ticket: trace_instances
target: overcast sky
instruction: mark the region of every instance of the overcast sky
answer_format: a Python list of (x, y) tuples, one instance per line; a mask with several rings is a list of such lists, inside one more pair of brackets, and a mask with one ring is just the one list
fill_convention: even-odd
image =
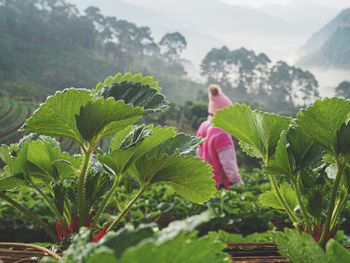
[[(259, 7), (263, 6), (267, 4), (278, 4), (282, 5), (292, 1), (292, 0), (222, 0), (226, 2), (239, 5), (242, 5), (254, 7)], [(329, 6), (339, 8), (349, 7), (350, 3), (350, 0), (293, 0), (295, 3), (296, 1), (301, 2), (316, 2), (325, 6)]]
[(225, 0), (223, 1), (229, 3), (233, 4), (250, 6), (255, 7), (259, 7), (268, 4), (285, 4), (290, 0)]

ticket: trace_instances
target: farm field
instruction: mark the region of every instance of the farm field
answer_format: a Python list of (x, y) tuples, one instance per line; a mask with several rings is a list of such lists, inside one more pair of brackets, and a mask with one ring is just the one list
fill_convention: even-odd
[[(26, 119), (30, 117), (38, 105), (31, 102), (27, 102), (19, 100), (7, 98), (0, 98), (0, 145), (4, 144), (8, 145), (17, 142), (27, 133), (19, 131)], [(73, 153), (77, 153), (79, 151), (79, 147), (77, 145), (73, 140), (60, 138), (59, 141), (61, 142), (61, 146), (63, 150)]]
[[(246, 104), (234, 104), (215, 113), (212, 122), (241, 142), (237, 152), (240, 157), (240, 172), (245, 184), (232, 184), (224, 189), (215, 186), (211, 166), (193, 154), (204, 140), (178, 131), (173, 127), (142, 123), (147, 115), (167, 111), (169, 103), (159, 90), (158, 83), (148, 76), (119, 73), (107, 78), (92, 90), (70, 88), (56, 93), (39, 106), (26, 102), (2, 98), (1, 105), (3, 143), (0, 152), (4, 167), (0, 179), (0, 231), (2, 240), (28, 242), (44, 242), (59, 248), (64, 256), (49, 252), (60, 262), (89, 262), (97, 256), (109, 257), (108, 251), (114, 251), (110, 262), (118, 262), (119, 257), (126, 262), (143, 262), (142, 255), (152, 249), (151, 258), (155, 257), (164, 263), (164, 256), (175, 247), (182, 246), (175, 262), (182, 262), (182, 258), (191, 258), (190, 262), (202, 262), (203, 257), (210, 262), (223, 262), (244, 259), (266, 250), (273, 257), (296, 262), (311, 263), (313, 257), (326, 258), (325, 263), (331, 263), (339, 257), (349, 257), (350, 253), (342, 246), (349, 244), (349, 206), (347, 202), (349, 188), (348, 167), (350, 153), (346, 143), (350, 135), (349, 130), (350, 102), (344, 99), (337, 98), (318, 100), (308, 108), (300, 111), (294, 119), (275, 114), (254, 110)], [(246, 255), (240, 244), (259, 247), (256, 252)], [(311, 258), (304, 260), (299, 247), (305, 243)], [(243, 152), (261, 161), (252, 168)], [(193, 253), (208, 245), (212, 248), (207, 250), (199, 258)], [(126, 240), (130, 243), (121, 251), (114, 245)], [(317, 130), (333, 131), (326, 135)], [(83, 247), (83, 254), (75, 253)], [(321, 121), (321, 116), (332, 121)], [(26, 133), (18, 132), (19, 126)], [(338, 107), (344, 110), (337, 114)], [(186, 242), (193, 244), (187, 247)]]
[(349, 0), (325, 1), (305, 0), (206, 0), (202, 1), (166, 0), (0, 0), (0, 263), (306, 263), (350, 263), (350, 15)]

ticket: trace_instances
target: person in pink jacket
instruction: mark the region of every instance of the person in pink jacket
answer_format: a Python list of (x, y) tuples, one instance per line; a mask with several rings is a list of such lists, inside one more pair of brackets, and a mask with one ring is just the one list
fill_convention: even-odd
[(199, 147), (197, 150), (197, 156), (211, 164), (214, 174), (214, 178), (216, 181), (216, 188), (218, 189), (222, 186), (229, 190), (231, 184), (235, 184), (240, 185), (244, 183), (239, 172), (237, 161), (235, 148), (232, 137), (226, 132), (221, 129), (212, 126), (211, 121), (213, 114), (219, 109), (232, 105), (231, 101), (222, 91), (218, 85), (213, 84), (209, 86), (208, 91), (209, 104), (208, 113), (208, 118), (206, 121), (202, 122), (197, 132), (197, 137), (204, 138), (205, 140)]

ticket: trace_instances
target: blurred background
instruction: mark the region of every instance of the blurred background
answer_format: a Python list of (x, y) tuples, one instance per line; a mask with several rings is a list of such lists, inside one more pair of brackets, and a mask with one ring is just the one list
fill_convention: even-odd
[(221, 85), (227, 95), (235, 102), (245, 102), (258, 109), (290, 115), (320, 97), (329, 96), (350, 97), (350, 5), (348, 0), (186, 0), (0, 0), (0, 143), (12, 143), (22, 136), (17, 130), (38, 104), (55, 91), (71, 87), (92, 88), (107, 76), (119, 72), (141, 72), (146, 75), (154, 75), (160, 82), (163, 92), (172, 103), (172, 110), (150, 121), (174, 125), (180, 130), (192, 133), (207, 114), (207, 85), (212, 82)]

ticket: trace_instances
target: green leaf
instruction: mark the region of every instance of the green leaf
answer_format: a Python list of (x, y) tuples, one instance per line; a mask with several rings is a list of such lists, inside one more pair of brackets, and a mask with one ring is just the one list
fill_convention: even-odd
[(312, 105), (306, 109), (299, 112), (297, 115), (296, 123), (303, 133), (317, 143), (325, 147), (331, 154), (336, 154), (337, 142), (337, 136), (338, 132), (342, 125), (344, 123), (349, 119), (350, 115), (350, 101), (338, 98), (326, 98), (322, 100), (318, 100)]
[(151, 152), (150, 154), (158, 156), (164, 153), (171, 155), (176, 153), (180, 155), (187, 155), (193, 153), (197, 148), (203, 141), (203, 139), (195, 137), (183, 133), (179, 133), (174, 137), (172, 138), (167, 140), (160, 145)]
[(160, 262), (179, 263), (188, 262), (195, 263), (230, 262), (228, 255), (221, 251), (226, 247), (223, 243), (212, 237), (208, 236), (197, 238), (192, 234), (181, 234), (172, 240), (159, 245), (150, 242), (128, 249), (124, 254), (121, 259), (116, 262), (121, 263), (127, 263), (131, 262), (135, 263), (152, 262)]
[(86, 228), (83, 227), (79, 229), (79, 233), (74, 236), (71, 244), (68, 249), (63, 252), (63, 256), (61, 260), (62, 262), (69, 263), (85, 263), (91, 255), (93, 255), (96, 250), (100, 247), (98, 243), (92, 243), (91, 240), (91, 232)]
[(9, 161), (6, 165), (7, 170), (9, 170), (11, 175), (20, 176), (26, 181), (28, 180), (29, 174), (27, 166), (27, 159), (28, 147), (31, 141), (31, 138), (24, 141), (19, 148), (17, 148), (16, 152), (14, 152), (12, 157), (7, 161)]
[(213, 217), (208, 210), (206, 210), (200, 214), (189, 217), (183, 220), (174, 221), (170, 223), (167, 227), (162, 229), (159, 234), (156, 240), (157, 244), (163, 243), (170, 240), (174, 238), (181, 233), (194, 231), (198, 226), (209, 221)]
[(0, 158), (5, 164), (10, 163), (12, 158), (11, 154), (12, 150), (10, 146), (4, 144), (0, 146)]
[(306, 207), (309, 213), (315, 218), (316, 218), (317, 222), (320, 222), (322, 213), (323, 203), (323, 193), (321, 189), (315, 188), (317, 189), (313, 189), (309, 197), (308, 198), (307, 206)]
[[(113, 170), (116, 175), (123, 172), (131, 166), (134, 162), (147, 153), (151, 151), (165, 141), (168, 140), (176, 135), (176, 132), (174, 128), (165, 127), (165, 128), (159, 126), (155, 127), (151, 126), (147, 126), (147, 130), (146, 136), (142, 136), (141, 139), (135, 136), (134, 141), (130, 141), (130, 137), (134, 136), (136, 130), (139, 130), (139, 127), (129, 127), (122, 131), (116, 134), (113, 140), (111, 149), (114, 150), (109, 154), (102, 155), (98, 155), (97, 157), (99, 161)], [(130, 147), (123, 147), (124, 144), (128, 144)]]
[(144, 126), (145, 125), (141, 125), (130, 132), (124, 139), (121, 143), (120, 145), (120, 149), (124, 150), (135, 145), (146, 138), (152, 134), (152, 131)]
[(110, 86), (110, 85), (120, 83), (125, 81), (130, 82), (135, 82), (150, 86), (151, 87), (158, 90), (160, 93), (160, 89), (158, 81), (154, 81), (153, 76), (145, 76), (144, 77), (142, 73), (139, 73), (134, 75), (133, 76), (131, 72), (129, 72), (123, 75), (120, 73), (118, 73), (114, 76), (110, 76), (106, 78), (104, 82), (99, 82), (96, 87), (92, 92), (94, 93), (92, 94), (96, 94), (99, 92), (105, 87)]
[(321, 160), (322, 156), (322, 148), (321, 148), (310, 140), (305, 137), (295, 126), (290, 126), (288, 131), (283, 131), (281, 134), (276, 151), (275, 159), (271, 160), (265, 168), (266, 173), (273, 175), (285, 175), (290, 177), (294, 176), (296, 172), (306, 168), (320, 160)]
[(333, 239), (332, 239), (328, 241), (326, 248), (326, 252), (329, 262), (329, 263), (344, 262), (350, 262), (350, 252), (340, 244), (336, 241)]
[(131, 133), (134, 133), (134, 130), (142, 126), (131, 125), (122, 130), (117, 132), (113, 138), (113, 139), (109, 148), (110, 152), (117, 150), (118, 150), (123, 147), (122, 146), (122, 145), (127, 137), (130, 136)]
[(123, 129), (129, 125), (130, 125), (140, 118), (143, 113), (143, 108), (135, 108), (120, 101), (116, 101), (112, 98), (107, 99), (99, 98), (93, 101), (89, 101), (86, 105), (81, 107), (80, 113), (76, 117), (77, 127), (83, 139), (89, 142), (97, 138), (100, 139), (106, 136), (111, 135), (116, 132)]
[(105, 195), (105, 194), (111, 187), (113, 183), (113, 181), (107, 173), (103, 173), (93, 170), (95, 169), (90, 169), (87, 176), (85, 185), (86, 197), (86, 206), (90, 208), (91, 208), (95, 205), (97, 205), (100, 198)]
[(105, 247), (102, 247), (97, 249), (91, 254), (86, 262), (89, 263), (97, 263), (95, 262), (104, 263), (112, 263), (116, 262), (116, 258), (115, 258), (113, 250)]
[(337, 133), (337, 139), (336, 152), (339, 154), (345, 155), (349, 155), (350, 153), (350, 121), (346, 122), (348, 123), (343, 123)]
[(149, 226), (143, 226), (134, 230), (132, 229), (124, 228), (115, 233), (115, 232), (109, 233), (105, 236), (99, 241), (99, 245), (106, 246), (114, 250), (114, 256), (119, 259), (125, 251), (130, 247), (135, 246), (143, 240), (147, 238), (153, 237), (155, 233), (153, 227)]
[(81, 89), (72, 89), (56, 92), (55, 96), (48, 97), (45, 103), (41, 104), (38, 110), (34, 112), (32, 116), (26, 121), (22, 129), (25, 131), (52, 136), (67, 137), (76, 140), (79, 144), (83, 144), (83, 141), (76, 124), (76, 120), (75, 116), (79, 114), (81, 107), (86, 105), (91, 99), (90, 91)]
[(281, 132), (287, 129), (291, 119), (276, 115), (254, 111), (248, 106), (244, 104), (237, 104), (218, 111), (215, 115), (213, 121), (214, 125), (223, 129), (231, 134), (239, 140), (242, 147), (245, 152), (254, 157), (260, 158), (266, 161), (274, 154)]
[(291, 125), (288, 130), (286, 136), (288, 144), (289, 153), (291, 153), (295, 162), (295, 171), (299, 171), (306, 168), (322, 159), (323, 149), (322, 147), (315, 143), (303, 134), (300, 129), (298, 129), (295, 125)]
[(130, 104), (136, 107), (143, 107), (146, 112), (156, 112), (164, 110), (168, 107), (168, 103), (165, 99), (164, 95), (159, 93), (158, 89), (152, 87), (148, 84), (144, 84), (139, 82), (127, 81), (121, 81), (123, 82), (114, 83), (107, 87), (104, 87), (99, 94), (106, 99), (112, 97), (116, 100), (123, 100), (126, 104)]
[(27, 168), (29, 173), (33, 176), (41, 177), (42, 176), (46, 177), (49, 183), (52, 179), (58, 180), (57, 175), (62, 179), (69, 177), (75, 174), (76, 170), (80, 165), (80, 161), (67, 153), (63, 153), (60, 149), (58, 145), (52, 144), (52, 141), (46, 137), (42, 137), (37, 140), (32, 141), (28, 144), (27, 161)]
[(319, 245), (313, 239), (311, 235), (302, 232), (300, 233), (295, 230), (289, 229), (285, 229), (285, 232), (279, 232), (275, 234), (274, 239), (278, 247), (281, 254), (286, 257), (292, 262), (305, 263), (328, 263), (326, 255)]
[(136, 170), (136, 174), (143, 185), (149, 186), (158, 183), (165, 183), (169, 185), (181, 196), (186, 199), (196, 203), (202, 203), (206, 201), (216, 192), (214, 180), (212, 178), (212, 173), (210, 165), (209, 165), (200, 159), (189, 156), (181, 156), (164, 154), (161, 156), (149, 156), (147, 155), (139, 159), (135, 164)]
[(11, 190), (18, 187), (26, 185), (24, 180), (20, 178), (17, 176), (10, 176), (2, 178), (1, 179), (1, 175), (0, 178), (0, 192), (5, 191)]
[(6, 166), (13, 175), (22, 175), (24, 179), (38, 179), (48, 184), (49, 184), (53, 181), (63, 180), (75, 176), (75, 174), (80, 165), (80, 157), (78, 156), (73, 157), (68, 154), (61, 151), (58, 143), (51, 138), (43, 136), (41, 136), (36, 140), (27, 140), (21, 144), (10, 161)]
[(283, 175), (291, 177), (294, 175), (295, 168), (296, 168), (294, 156), (292, 154), (289, 149), (290, 147), (288, 143), (287, 144), (286, 133), (287, 132), (283, 131), (280, 138), (276, 151), (275, 159), (270, 161), (266, 167), (265, 165), (265, 169), (264, 169), (267, 174), (274, 175), (279, 175), (277, 176)]
[[(264, 206), (273, 208), (275, 209), (284, 210), (283, 206), (282, 206), (277, 197), (275, 191), (271, 190), (264, 193), (259, 196), (259, 203)], [(284, 183), (280, 185), (280, 192), (287, 202), (288, 205), (292, 211), (294, 210), (298, 203), (297, 197), (295, 191), (286, 183)]]
[(54, 199), (54, 203), (61, 215), (63, 214), (64, 207), (64, 203), (66, 192), (66, 191), (65, 187), (61, 184), (55, 184), (53, 187)]

